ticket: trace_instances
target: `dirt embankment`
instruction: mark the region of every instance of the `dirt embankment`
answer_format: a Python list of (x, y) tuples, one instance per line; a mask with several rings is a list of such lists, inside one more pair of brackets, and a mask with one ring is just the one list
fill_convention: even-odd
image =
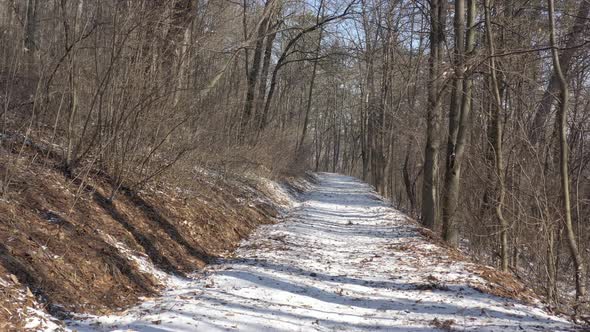
[[(272, 196), (272, 182), (201, 172), (196, 174), (189, 188), (154, 186), (139, 192), (123, 190), (111, 204), (107, 198), (109, 187), (106, 180), (96, 177), (81, 184), (79, 180), (65, 178), (60, 170), (45, 161), (34, 161), (18, 172), (12, 172), (10, 195), (0, 202), (0, 330), (22, 330), (36, 308), (59, 316), (71, 311), (77, 312), (104, 313), (119, 310), (137, 302), (139, 297), (157, 294), (160, 284), (128, 255), (130, 251), (138, 253), (162, 270), (179, 276), (204, 266), (209, 260), (224, 251), (230, 250), (257, 225), (274, 222), (279, 211), (281, 198)], [(0, 160), (0, 169), (4, 175), (6, 160)]]

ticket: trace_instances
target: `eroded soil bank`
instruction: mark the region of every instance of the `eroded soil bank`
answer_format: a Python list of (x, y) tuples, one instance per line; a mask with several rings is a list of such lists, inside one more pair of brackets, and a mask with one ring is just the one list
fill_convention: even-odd
[(123, 310), (138, 302), (140, 298), (154, 296), (160, 292), (164, 284), (149, 267), (179, 277), (203, 267), (221, 253), (234, 249), (238, 242), (259, 225), (272, 223), (288, 207), (290, 196), (304, 190), (305, 180), (290, 179), (282, 185), (259, 176), (220, 173), (196, 168), (188, 188), (159, 185), (148, 187), (139, 192), (122, 189), (114, 201), (109, 201), (109, 179), (99, 176), (84, 179), (68, 178), (58, 168), (44, 162), (34, 162), (21, 172), (12, 172), (11, 195), (0, 201), (0, 330), (59, 328), (61, 323), (46, 313), (62, 318), (69, 312), (107, 314)]

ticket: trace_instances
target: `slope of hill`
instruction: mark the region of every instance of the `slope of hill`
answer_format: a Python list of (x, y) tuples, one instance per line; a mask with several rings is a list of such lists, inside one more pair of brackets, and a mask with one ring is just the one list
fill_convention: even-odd
[[(154, 185), (137, 192), (124, 188), (112, 203), (108, 198), (110, 188), (109, 179), (100, 174), (83, 178), (66, 178), (60, 169), (43, 158), (33, 158), (37, 151), (27, 144), (25, 154), (33, 161), (11, 173), (11, 194), (0, 201), (0, 324), (0, 330), (14, 330), (59, 327), (59, 321), (49, 316), (64, 318), (71, 312), (106, 314), (120, 311), (138, 302), (139, 297), (155, 296), (165, 287), (158, 273), (180, 278), (203, 267), (221, 253), (232, 249), (258, 225), (272, 223), (289, 206), (290, 194), (286, 190), (297, 191), (296, 186), (305, 186), (305, 181), (291, 181), (293, 185), (287, 188), (263, 177), (222, 173), (195, 168), (190, 186), (184, 188), (162, 185)], [(4, 151), (2, 158), (14, 157), (15, 151)], [(3, 159), (0, 168), (10, 164)]]

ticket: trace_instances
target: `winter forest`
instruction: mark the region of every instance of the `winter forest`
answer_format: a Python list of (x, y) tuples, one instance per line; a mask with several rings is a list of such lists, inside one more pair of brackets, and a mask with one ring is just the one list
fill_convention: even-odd
[[(10, 245), (9, 237), (39, 239), (48, 234), (13, 220), (10, 204), (25, 209), (32, 176), (49, 179), (41, 169), (54, 169), (80, 198), (66, 200), (64, 212), (85, 204), (86, 184), (97, 188), (102, 206), (113, 215), (114, 207), (161, 183), (181, 187), (195, 178), (196, 166), (224, 174), (251, 172), (274, 178), (302, 176), (306, 171), (338, 173), (363, 179), (396, 208), (422, 224), (441, 245), (467, 253), (475, 261), (512, 275), (535, 292), (553, 311), (577, 317), (579, 322), (589, 318), (587, 290), (590, 256), (590, 0), (0, 0), (0, 193), (3, 206), (0, 210), (1, 265), (23, 282), (45, 290), (48, 303), (70, 298), (53, 296), (44, 279), (25, 266), (20, 276), (13, 267), (24, 262)], [(58, 211), (44, 207), (52, 199), (39, 199), (31, 209), (38, 211)], [(137, 239), (135, 228), (124, 226)], [(138, 240), (153, 261), (152, 253)]]

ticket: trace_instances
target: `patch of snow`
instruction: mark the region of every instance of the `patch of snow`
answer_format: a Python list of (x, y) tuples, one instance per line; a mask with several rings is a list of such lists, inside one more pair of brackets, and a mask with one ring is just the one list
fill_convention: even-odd
[(45, 311), (37, 309), (30, 307), (26, 307), (24, 315), (28, 316), (27, 317), (25, 327), (26, 331), (63, 331), (64, 329), (62, 325), (57, 320), (46, 313)]
[(268, 192), (272, 195), (272, 202), (268, 199), (267, 203), (277, 205), (280, 209), (281, 214), (285, 215), (289, 211), (301, 203), (290, 193), (285, 184), (280, 183), (267, 179), (262, 179), (262, 183), (266, 188)]
[(57, 319), (53, 317), (43, 310), (42, 311), (42, 306), (34, 297), (28, 288), (19, 285), (14, 283), (17, 282), (16, 276), (10, 275), (14, 282), (9, 282), (0, 277), (0, 287), (10, 287), (16, 290), (16, 292), (14, 300), (19, 303), (28, 303), (28, 305), (17, 309), (16, 314), (21, 317), (26, 317), (24, 328), (28, 331), (64, 331), (63, 324)]
[(169, 286), (182, 285), (184, 281), (184, 278), (172, 275), (161, 270), (153, 264), (145, 254), (134, 251), (130, 249), (124, 244), (118, 241), (111, 236), (103, 232), (99, 231), (104, 241), (117, 249), (120, 253), (122, 257), (126, 257), (137, 265), (139, 271), (154, 276), (161, 284)]

